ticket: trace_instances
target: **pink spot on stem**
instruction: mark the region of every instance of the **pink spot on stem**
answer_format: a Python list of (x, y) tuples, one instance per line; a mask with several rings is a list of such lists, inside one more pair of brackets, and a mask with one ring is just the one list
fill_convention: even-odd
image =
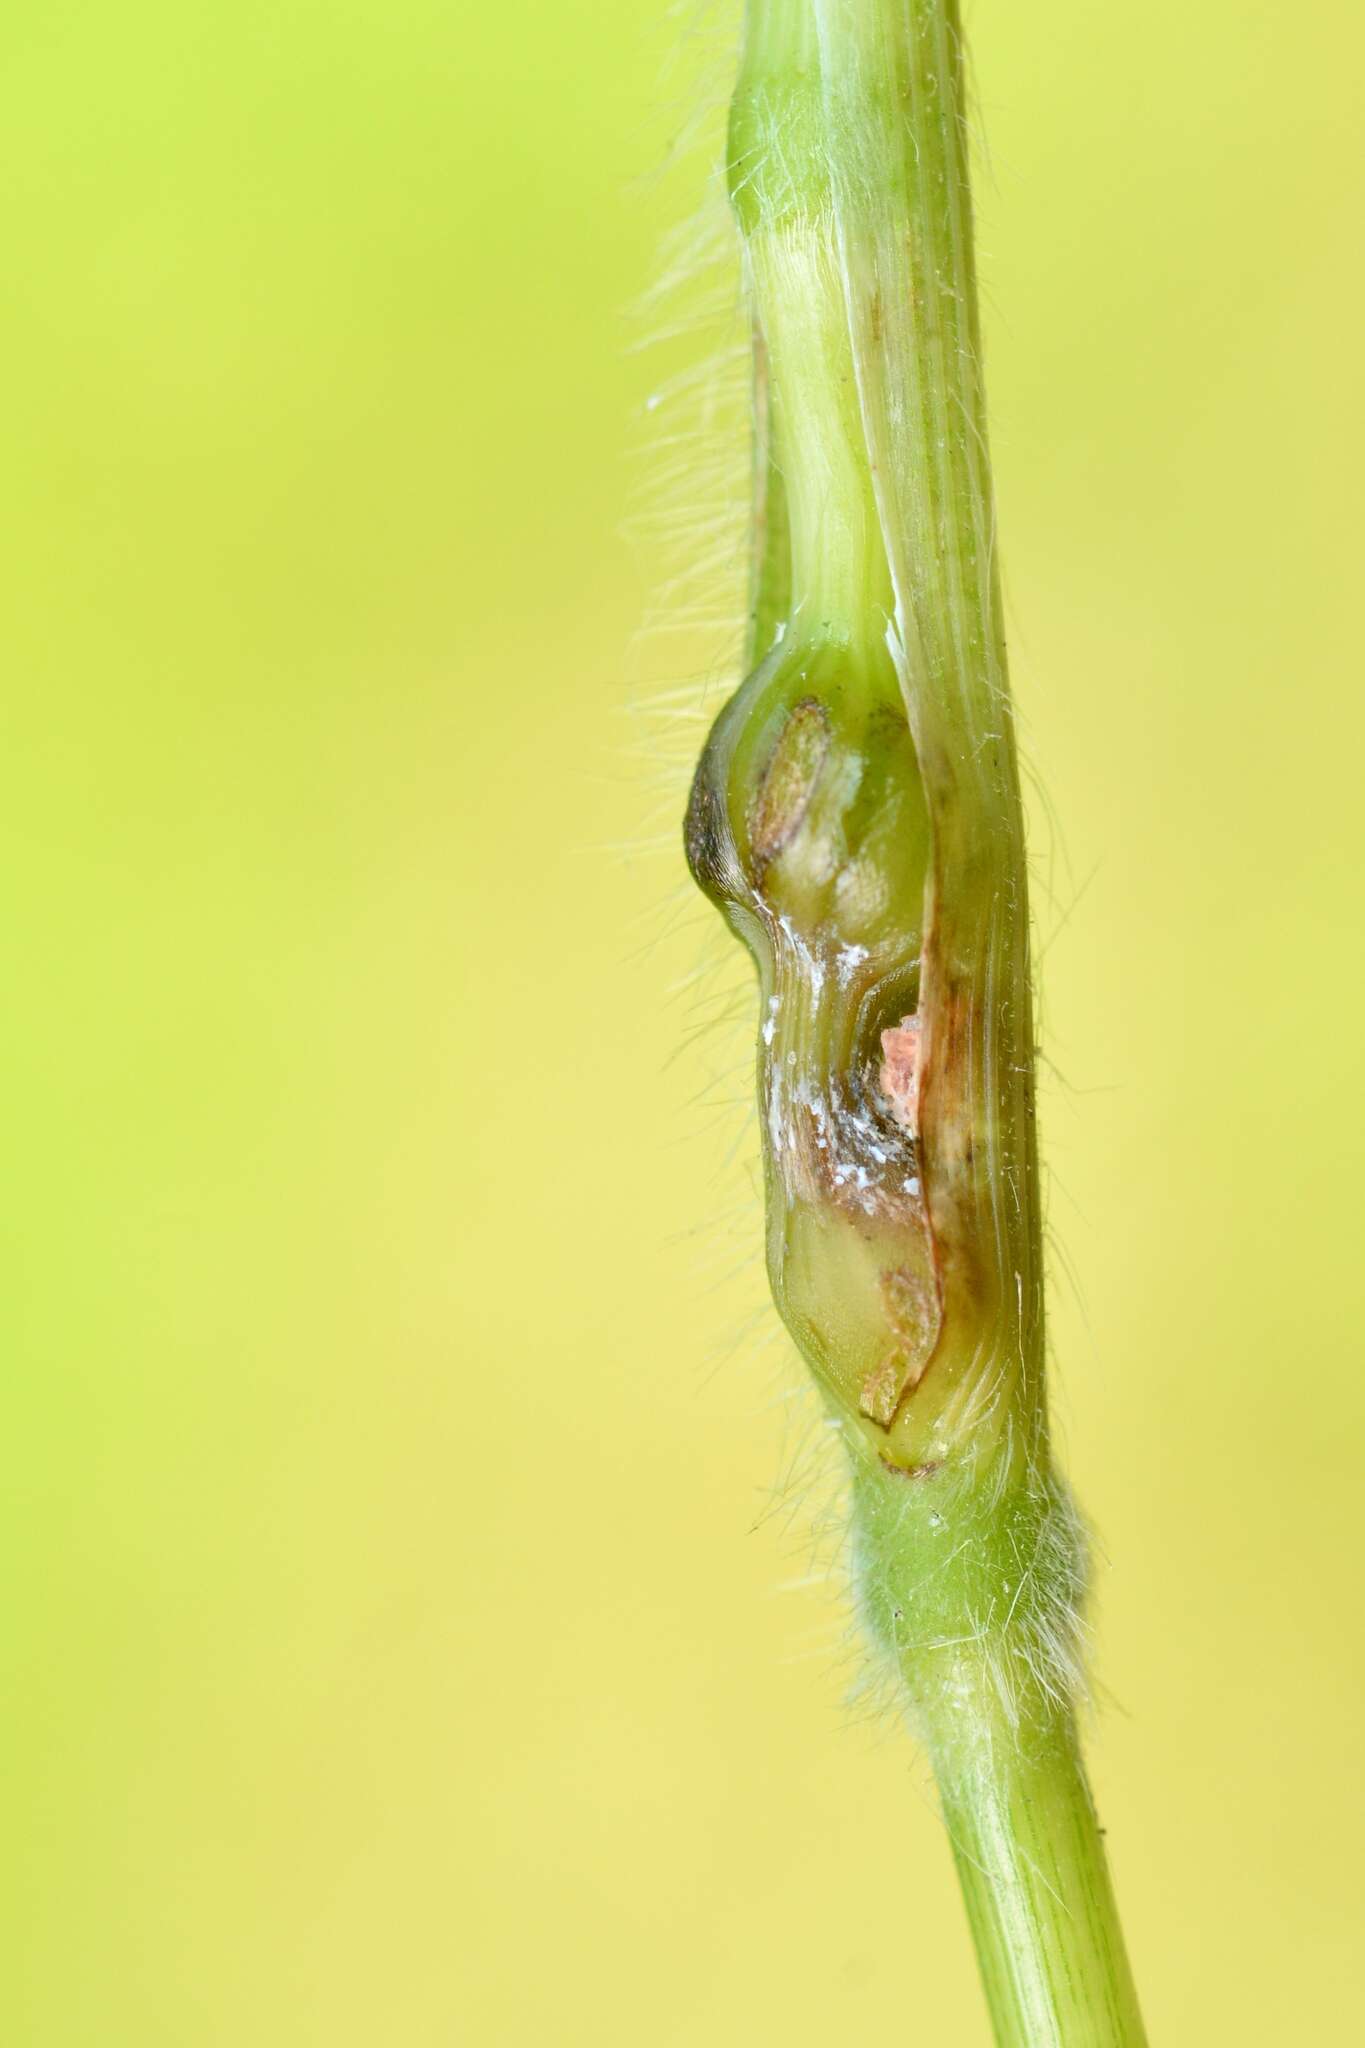
[(903, 1017), (898, 1025), (883, 1031), (880, 1036), (883, 1058), (878, 1078), (880, 1087), (889, 1102), (896, 1122), (911, 1135), (918, 1135), (919, 1118), (921, 1029), (918, 1015)]

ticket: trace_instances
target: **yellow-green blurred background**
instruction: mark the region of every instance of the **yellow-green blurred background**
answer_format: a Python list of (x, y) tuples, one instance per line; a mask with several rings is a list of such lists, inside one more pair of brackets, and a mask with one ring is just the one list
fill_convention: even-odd
[[(51, 2), (3, 28), (3, 1070), (3, 2039), (17, 2048), (446, 2048), (446, 2044), (986, 2042), (942, 1832), (901, 1739), (847, 1709), (838, 1605), (796, 1520), (768, 1513), (794, 1439), (780, 1351), (743, 1323), (756, 1288), (725, 1278), (758, 1234), (729, 1212), (744, 1175), (742, 1033), (672, 1052), (698, 1018), (680, 982), (704, 944), (673, 853), (637, 850), (661, 816), (645, 698), (719, 658), (723, 632), (636, 636), (669, 563), (635, 516), (645, 400), (686, 390), (687, 335), (637, 355), (624, 309), (651, 282), (661, 235), (701, 191), (717, 130), (683, 133), (725, 46), (706, 23), (628, 1)], [(1051, 1080), (1045, 1114), (1061, 1272), (1052, 1303), (1063, 1453), (1101, 1535), (1092, 1762), (1154, 2038), (1168, 2045), (1350, 2040), (1360, 2012), (1362, 1446), (1360, 471), (1361, 17), (1348, 5), (975, 3), (968, 17), (991, 168), (979, 191), (988, 348), (1017, 689), (1046, 808), (1032, 803)]]

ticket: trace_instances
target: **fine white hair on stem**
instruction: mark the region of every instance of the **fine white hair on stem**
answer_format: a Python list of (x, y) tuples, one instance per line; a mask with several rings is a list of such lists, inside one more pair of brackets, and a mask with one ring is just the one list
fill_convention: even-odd
[[(715, 106), (732, 73), (737, 36), (730, 9), (685, 9), (689, 55), (704, 47), (715, 101), (678, 120), (670, 170), (691, 159), (702, 201), (664, 240), (655, 277), (631, 309), (630, 352), (651, 369), (636, 451), (638, 477), (625, 532), (649, 560), (653, 600), (632, 645), (629, 751), (637, 784), (652, 798), (650, 814), (622, 855), (664, 854), (677, 845), (677, 816), (702, 732), (740, 679), (746, 634), (753, 493), (753, 341), (739, 239), (721, 174)], [(810, 1548), (844, 1546), (849, 1517), (843, 1468), (821, 1409), (794, 1370), (795, 1358), (779, 1331), (751, 1253), (761, 1199), (747, 1161), (754, 1133), (751, 1051), (755, 1000), (751, 968), (708, 920), (701, 927), (696, 960), (674, 991), (684, 1020), (666, 1060), (686, 1069), (696, 1137), (713, 1145), (716, 1129), (731, 1131), (704, 1224), (689, 1240), (694, 1274), (724, 1321), (702, 1367), (703, 1381), (738, 1357), (749, 1361), (776, 1347), (782, 1355), (782, 1413), (802, 1416), (797, 1442), (785, 1451), (763, 1515), (790, 1532), (807, 1529)], [(1069, 1603), (1038, 1634), (1029, 1654), (1048, 1690), (1075, 1682), (1076, 1619)], [(795, 177), (796, 145), (778, 123), (768, 125), (738, 179)], [(1004, 1400), (999, 1368), (974, 1382), (961, 1413), (961, 1425), (990, 1417)], [(882, 1693), (862, 1679), (856, 1689), (860, 1713)], [(846, 1558), (836, 1577), (847, 1588), (852, 1584)], [(849, 1648), (864, 1638), (851, 1627)]]
[[(702, 732), (740, 679), (746, 633), (753, 495), (753, 340), (739, 241), (720, 171), (719, 124), (702, 94), (692, 115), (677, 118), (670, 170), (691, 159), (702, 203), (665, 237), (656, 276), (632, 308), (630, 352), (651, 370), (637, 447), (639, 475), (625, 531), (648, 558), (653, 599), (633, 645), (629, 749), (638, 786), (651, 793), (651, 814), (622, 854), (665, 853), (677, 844), (677, 815)], [(788, 1359), (751, 1253), (760, 1198), (746, 1160), (754, 1139), (752, 1064), (754, 985), (749, 964), (704, 923), (696, 961), (674, 991), (684, 1019), (666, 1059), (687, 1069), (697, 1136), (713, 1143), (716, 1128), (732, 1130), (705, 1225), (690, 1239), (697, 1280), (728, 1317), (702, 1369), (707, 1377), (736, 1358), (755, 1359), (770, 1336)], [(1042, 1553), (1027, 1569), (1057, 1589), (1054, 1602), (1034, 1603), (1029, 1642), (1013, 1663), (1048, 1694), (1067, 1695), (1079, 1679), (1081, 1567), (1063, 1569), (1063, 1558), (1084, 1555), (1074, 1514), (1060, 1497), (1051, 1519), (1058, 1554), (1046, 1572)], [(786, 1529), (818, 1524), (825, 1543), (848, 1526), (841, 1467), (817, 1405), (788, 1372), (782, 1412), (807, 1411), (798, 1455), (786, 1455), (763, 1519), (778, 1516)], [(687, 8), (685, 46), (718, 96), (732, 74), (737, 28), (729, 9)], [(796, 185), (801, 141), (775, 116), (740, 166), (735, 182)], [(956, 1429), (967, 1434), (1003, 1416), (1000, 1428), (1012, 1432), (1005, 1367), (998, 1361), (970, 1379), (950, 1413)], [(979, 422), (953, 397), (983, 463), (988, 458)], [(983, 534), (989, 563), (996, 537), (993, 502)], [(998, 1494), (1006, 1482), (1003, 1461), (989, 1482)], [(1049, 1259), (1058, 1260), (1054, 1229), (1048, 1228)], [(1063, 928), (1067, 912), (1057, 909), (1051, 937)], [(990, 1615), (981, 1616), (979, 1635), (990, 1637)], [(859, 1686), (861, 1707), (878, 1689)]]

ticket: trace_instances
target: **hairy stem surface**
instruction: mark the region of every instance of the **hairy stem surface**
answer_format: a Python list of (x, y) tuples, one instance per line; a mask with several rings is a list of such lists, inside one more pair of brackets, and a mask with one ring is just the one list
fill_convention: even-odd
[(1139, 2048), (1143, 2037), (1074, 1726), (1075, 1638), (1085, 1565), (1077, 1520), (1051, 1465), (1043, 1368), (1043, 1292), (1024, 835), (1000, 606), (973, 262), (960, 41), (955, 0), (749, 0), (744, 55), (732, 109), (729, 172), (755, 314), (758, 503), (751, 673), (715, 724), (695, 778), (686, 833), (692, 872), (756, 960), (762, 1002), (759, 1050), (769, 1272), (776, 1302), (836, 1421), (852, 1460), (856, 1572), (864, 1618), (933, 1761), (999, 2042), (1034, 2048)]

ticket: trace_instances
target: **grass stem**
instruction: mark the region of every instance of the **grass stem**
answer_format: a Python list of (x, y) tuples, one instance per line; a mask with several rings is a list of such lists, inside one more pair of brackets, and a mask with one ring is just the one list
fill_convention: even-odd
[(758, 485), (752, 671), (714, 726), (694, 781), (686, 838), (694, 876), (753, 954), (761, 988), (760, 1071), (769, 1275), (778, 1307), (838, 1424), (853, 1465), (855, 1577), (866, 1623), (934, 1765), (1001, 2048), (1141, 2048), (1143, 2035), (1076, 1736), (1077, 1630), (1085, 1567), (1079, 1524), (1051, 1462), (1043, 1365), (1043, 1287), (1025, 843), (1001, 612), (974, 269), (960, 34), (955, 0), (749, 0), (744, 53), (730, 117), (729, 172), (755, 317)]

